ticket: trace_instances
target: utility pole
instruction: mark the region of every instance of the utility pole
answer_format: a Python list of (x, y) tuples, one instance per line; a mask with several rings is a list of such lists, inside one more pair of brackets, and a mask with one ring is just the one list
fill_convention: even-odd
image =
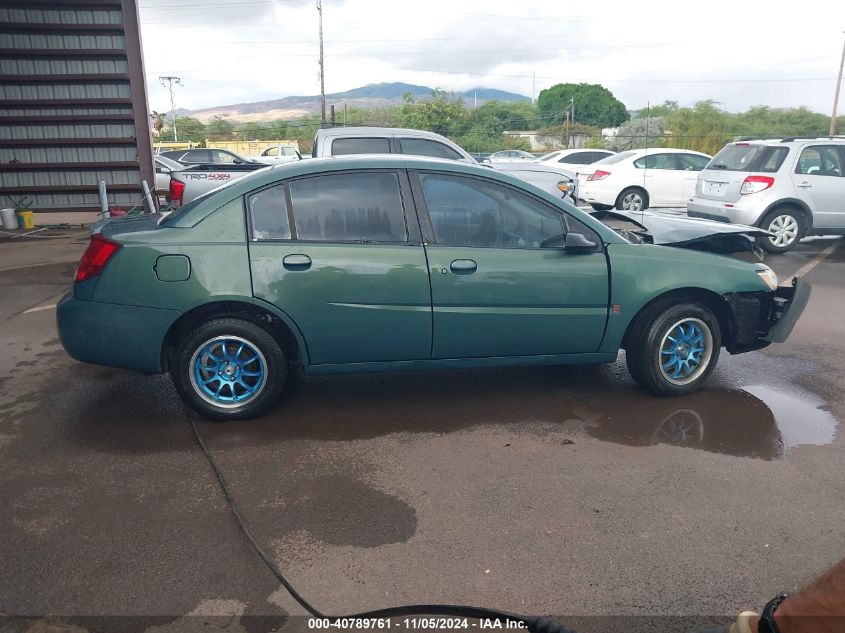
[(320, 93), (321, 123), (326, 124), (326, 119), (325, 89), (324, 87), (324, 65), (323, 42), (322, 9), (322, 0), (316, 0), (316, 6), (319, 18), (319, 57), (320, 79)]
[(571, 119), (573, 124), (575, 123), (575, 119), (574, 114), (575, 114), (574, 109), (574, 97), (570, 97), (570, 103)]
[(162, 86), (168, 86), (171, 105), (171, 119), (173, 131), (174, 142), (178, 140), (176, 122), (174, 88), (174, 84), (182, 86), (181, 79), (177, 76), (160, 76), (159, 78)]
[(843, 50), (839, 70), (834, 99), (833, 108), (830, 126), (830, 136), (834, 136), (836, 133), (838, 100), (839, 96), (843, 73), (843, 67), (845, 67), (845, 43), (843, 43)]

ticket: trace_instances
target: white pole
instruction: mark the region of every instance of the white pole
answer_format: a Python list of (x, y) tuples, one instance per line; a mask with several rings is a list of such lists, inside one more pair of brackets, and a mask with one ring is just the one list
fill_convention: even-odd
[(843, 73), (843, 67), (845, 67), (845, 44), (844, 42), (842, 55), (840, 63), (839, 71), (835, 93), (830, 128), (830, 136), (834, 136), (836, 134), (838, 101)]
[(108, 205), (106, 185), (105, 181), (98, 181), (98, 189), (100, 202), (101, 212), (103, 218), (111, 218)]
[(146, 180), (142, 180), (141, 184), (145, 199), (148, 205), (149, 213), (156, 213), (157, 209), (156, 207), (147, 182)]

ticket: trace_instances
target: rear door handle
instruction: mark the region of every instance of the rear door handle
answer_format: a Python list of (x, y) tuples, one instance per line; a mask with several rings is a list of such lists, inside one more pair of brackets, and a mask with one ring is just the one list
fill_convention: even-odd
[(312, 261), (309, 256), (302, 254), (291, 254), (283, 257), (283, 265), (286, 269), (293, 270), (306, 270), (311, 267)]
[(477, 269), (477, 264), (474, 260), (468, 259), (459, 259), (452, 261), (450, 268), (454, 273), (461, 274), (469, 274), (474, 273)]
[(802, 188), (811, 188), (812, 186), (813, 185), (807, 182), (803, 182), (798, 184), (795, 186)]

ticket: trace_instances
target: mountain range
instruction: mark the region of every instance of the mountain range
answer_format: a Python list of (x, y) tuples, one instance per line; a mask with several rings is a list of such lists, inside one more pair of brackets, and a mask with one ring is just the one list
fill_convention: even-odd
[[(177, 115), (194, 117), (206, 123), (219, 116), (235, 123), (282, 120), (319, 112), (320, 104), (320, 95), (294, 96), (253, 102), (219, 106), (195, 110), (177, 109)], [(389, 105), (402, 105), (404, 94), (409, 93), (418, 101), (429, 99), (433, 91), (430, 87), (399, 82), (370, 84), (338, 93), (326, 94), (327, 108), (334, 103), (340, 117), (343, 106), (372, 109)], [(490, 88), (479, 87), (461, 92), (449, 92), (449, 96), (463, 98), (469, 105), (482, 104), (488, 101), (530, 101), (530, 97), (506, 91)]]

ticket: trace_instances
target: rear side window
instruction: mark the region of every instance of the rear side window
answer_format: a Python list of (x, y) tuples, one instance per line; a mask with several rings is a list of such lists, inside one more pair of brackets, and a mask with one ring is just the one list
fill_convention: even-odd
[(695, 154), (688, 154), (685, 153), (676, 155), (680, 164), (680, 169), (687, 171), (700, 171), (704, 169), (710, 161), (708, 157)]
[(797, 174), (840, 177), (843, 175), (842, 160), (840, 155), (836, 146), (811, 146), (806, 148), (801, 152), (796, 169)]
[(381, 154), (390, 153), (389, 138), (339, 138), (332, 141), (331, 151), (331, 155), (335, 156), (355, 154)]
[(407, 242), (407, 232), (398, 178), (394, 172), (332, 174), (295, 180), (290, 183), (290, 192), (297, 239), (316, 241), (356, 241)]
[(186, 152), (182, 159), (182, 160), (187, 162), (202, 163), (206, 163), (210, 162), (209, 150), (193, 150)]
[(402, 138), (400, 141), (401, 152), (404, 154), (442, 158), (457, 160), (464, 158), (459, 153), (441, 142), (425, 139)]
[(291, 239), (291, 234), (286, 199), (283, 185), (278, 185), (260, 191), (248, 197), (247, 203), (253, 239)]

